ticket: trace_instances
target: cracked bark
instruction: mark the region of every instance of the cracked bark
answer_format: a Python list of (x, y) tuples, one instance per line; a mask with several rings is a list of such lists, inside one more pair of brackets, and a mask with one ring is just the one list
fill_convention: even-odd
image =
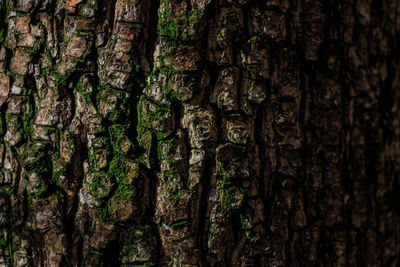
[(265, 1), (249, 0), (112, 0), (0, 0), (0, 266), (356, 266), (398, 266), (400, 251), (400, 210), (398, 193), (400, 185), (400, 80), (399, 62), (400, 2), (387, 0), (316, 1), (302, 0)]

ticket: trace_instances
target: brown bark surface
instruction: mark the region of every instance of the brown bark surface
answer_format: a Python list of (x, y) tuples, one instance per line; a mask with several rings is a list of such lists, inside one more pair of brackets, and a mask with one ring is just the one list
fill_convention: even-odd
[(390, 0), (104, 0), (0, 0), (0, 266), (382, 266), (400, 266), (400, 1)]

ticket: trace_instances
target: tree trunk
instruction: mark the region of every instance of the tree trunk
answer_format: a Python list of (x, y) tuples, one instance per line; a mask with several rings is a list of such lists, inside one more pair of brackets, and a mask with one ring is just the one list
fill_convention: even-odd
[(400, 266), (400, 28), (400, 1), (392, 0), (159, 0), (0, 0), (0, 266), (381, 266)]

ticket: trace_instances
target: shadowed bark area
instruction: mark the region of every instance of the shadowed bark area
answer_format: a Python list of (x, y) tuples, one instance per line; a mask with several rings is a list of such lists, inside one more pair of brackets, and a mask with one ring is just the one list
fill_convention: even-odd
[(400, 266), (400, 2), (393, 0), (109, 0), (0, 0), (0, 266), (365, 266)]

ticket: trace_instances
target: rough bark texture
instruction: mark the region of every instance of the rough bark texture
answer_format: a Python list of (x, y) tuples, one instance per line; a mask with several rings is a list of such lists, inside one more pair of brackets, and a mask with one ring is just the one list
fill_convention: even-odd
[(0, 0), (0, 266), (322, 266), (400, 266), (400, 1), (393, 0), (131, 0)]

